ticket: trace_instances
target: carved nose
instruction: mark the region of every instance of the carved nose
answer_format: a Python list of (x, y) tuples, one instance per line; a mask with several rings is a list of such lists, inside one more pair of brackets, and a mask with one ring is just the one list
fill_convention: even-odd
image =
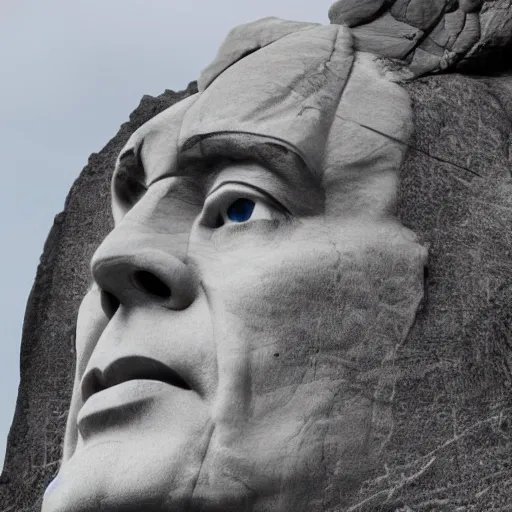
[(119, 238), (109, 236), (95, 253), (91, 263), (93, 277), (102, 290), (107, 293), (105, 298), (111, 310), (116, 308), (116, 302), (126, 305), (156, 304), (173, 309), (186, 309), (193, 301), (195, 296), (193, 275), (187, 265), (174, 255), (161, 249), (148, 246), (148, 240), (144, 239), (144, 246), (132, 239), (116, 243)]

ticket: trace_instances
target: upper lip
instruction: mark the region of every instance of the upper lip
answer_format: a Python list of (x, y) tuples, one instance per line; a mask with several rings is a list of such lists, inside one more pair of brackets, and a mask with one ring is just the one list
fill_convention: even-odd
[(94, 394), (113, 386), (132, 380), (157, 380), (182, 389), (191, 390), (190, 386), (178, 372), (160, 361), (146, 356), (127, 356), (118, 359), (108, 365), (105, 369), (93, 368), (87, 371), (82, 380), (81, 387), (81, 391), (83, 403)]

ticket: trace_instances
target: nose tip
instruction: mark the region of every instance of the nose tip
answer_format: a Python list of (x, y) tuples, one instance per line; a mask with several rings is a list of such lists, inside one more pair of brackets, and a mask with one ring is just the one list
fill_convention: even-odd
[(194, 299), (194, 280), (191, 272), (187, 265), (173, 255), (159, 249), (141, 248), (122, 252), (111, 248), (100, 246), (93, 258), (91, 264), (93, 278), (103, 290), (114, 297), (120, 304), (131, 305), (145, 303), (156, 303), (170, 309), (186, 309)]

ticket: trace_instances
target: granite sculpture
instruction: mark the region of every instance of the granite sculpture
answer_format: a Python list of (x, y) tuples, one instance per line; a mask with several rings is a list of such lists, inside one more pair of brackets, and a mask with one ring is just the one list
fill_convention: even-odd
[[(509, 153), (512, 88), (505, 59), (510, 27), (489, 29), (497, 19), (483, 2), (336, 2), (330, 10), (331, 25), (299, 23), (269, 18), (234, 29), (198, 82), (199, 91), (161, 113), (135, 131), (119, 155), (112, 183), (112, 210), (116, 225), (92, 257), (93, 283), (80, 308), (76, 333), (76, 374), (60, 471), (46, 492), (42, 511), (143, 510), (333, 510), (497, 510), (511, 497), (502, 483), (510, 479), (510, 344), (510, 261), (492, 258), (511, 249), (510, 233), (495, 237), (496, 226), (511, 216)], [(491, 62), (500, 77), (474, 79), (445, 73), (479, 67), (488, 72)], [(478, 453), (483, 473), (472, 493), (460, 493), (477, 472), (467, 459)], [(469, 278), (476, 281), (466, 288), (470, 302), (452, 291), (451, 284)], [(477, 241), (471, 227), (475, 221), (491, 223)], [(472, 119), (469, 111), (476, 112), (477, 130), (460, 124)], [(460, 277), (443, 280), (446, 268)], [(449, 173), (449, 179), (432, 173), (438, 168)], [(442, 308), (453, 314), (447, 323)], [(444, 267), (437, 260), (458, 262)], [(488, 217), (495, 208), (502, 217)], [(490, 458), (500, 469), (487, 467)]]

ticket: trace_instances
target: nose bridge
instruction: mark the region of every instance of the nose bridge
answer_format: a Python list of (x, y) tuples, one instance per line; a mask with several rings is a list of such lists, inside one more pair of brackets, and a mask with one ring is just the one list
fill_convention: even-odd
[(109, 234), (93, 256), (91, 263), (93, 279), (104, 290), (114, 295), (121, 304), (130, 305), (149, 303), (156, 304), (173, 309), (183, 309), (189, 306), (195, 297), (195, 287), (192, 272), (183, 261), (186, 254), (186, 243), (183, 236), (140, 231), (120, 225)]

